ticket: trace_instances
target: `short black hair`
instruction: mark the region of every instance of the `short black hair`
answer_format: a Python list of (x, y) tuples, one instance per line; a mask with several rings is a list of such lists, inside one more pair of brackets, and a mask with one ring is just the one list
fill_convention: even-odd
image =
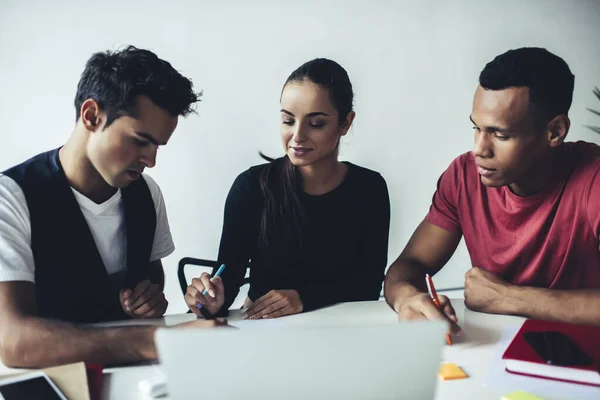
[(484, 67), (479, 77), (479, 83), (484, 89), (493, 90), (500, 90), (512, 87), (529, 87), (530, 101), (539, 106), (545, 117), (549, 120), (560, 114), (567, 115), (572, 102), (574, 83), (574, 76), (565, 61), (560, 57), (543, 48), (529, 47), (525, 47), (510, 50), (496, 57)]
[(183, 76), (171, 66), (169, 62), (161, 59), (151, 51), (137, 48), (133, 46), (128, 46), (122, 50), (112, 52), (108, 51), (95, 53), (87, 62), (78, 84), (74, 103), (76, 110), (76, 121), (78, 120), (82, 103), (88, 99), (94, 99), (107, 114), (106, 129), (117, 117), (125, 115), (134, 115), (136, 97), (140, 95), (147, 96), (154, 104), (167, 111), (174, 116), (186, 116), (194, 111), (195, 104), (200, 100), (201, 93), (194, 92), (191, 80)]

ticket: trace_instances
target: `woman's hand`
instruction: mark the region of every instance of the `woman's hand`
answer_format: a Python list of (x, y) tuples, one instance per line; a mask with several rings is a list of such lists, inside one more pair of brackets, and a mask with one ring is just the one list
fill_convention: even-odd
[(274, 318), (299, 313), (303, 311), (303, 304), (297, 291), (293, 290), (271, 290), (270, 292), (256, 300), (246, 311), (242, 318), (243, 319), (261, 319)]
[[(209, 313), (214, 314), (219, 312), (224, 303), (224, 287), (221, 277), (210, 278), (210, 274), (205, 272), (198, 278), (194, 278), (188, 287), (184, 298), (186, 303), (192, 312), (202, 318), (201, 308), (205, 308)], [(208, 291), (206, 295), (203, 295), (204, 290)]]

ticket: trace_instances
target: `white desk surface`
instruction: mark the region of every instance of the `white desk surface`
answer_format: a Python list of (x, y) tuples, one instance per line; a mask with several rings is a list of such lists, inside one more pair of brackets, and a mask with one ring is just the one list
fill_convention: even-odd
[[(452, 381), (437, 382), (435, 400), (489, 399), (499, 400), (504, 394), (520, 388), (497, 389), (483, 386), (486, 377), (498, 343), (503, 331), (507, 328), (518, 329), (525, 319), (520, 317), (493, 315), (474, 312), (466, 309), (462, 298), (451, 299), (459, 319), (459, 323), (463, 330), (463, 335), (453, 338), (454, 346), (445, 346), (442, 358), (444, 362), (455, 363), (465, 370), (470, 378)], [(290, 327), (298, 327), (378, 324), (397, 323), (397, 316), (383, 300), (370, 302), (345, 303), (310, 312), (280, 318), (276, 321)], [(148, 400), (138, 390), (138, 383), (142, 380), (156, 376), (160, 367), (157, 363), (143, 365), (105, 369), (103, 379), (102, 400)], [(196, 319), (194, 314), (178, 314), (155, 320), (144, 320), (122, 321), (112, 323), (94, 324), (98, 326), (159, 325), (169, 326)], [(241, 310), (230, 312), (228, 320), (232, 322), (241, 321)], [(0, 376), (7, 373), (23, 371), (9, 369), (0, 364)], [(565, 398), (543, 396), (544, 400), (566, 400)]]
[[(460, 337), (454, 337), (454, 346), (446, 346), (443, 355), (443, 361), (455, 363), (464, 369), (470, 378), (461, 380), (438, 382), (435, 400), (455, 399), (492, 399), (497, 400), (509, 391), (502, 391), (482, 386), (492, 358), (495, 346), (504, 328), (509, 327), (519, 327), (525, 319), (518, 317), (491, 315), (473, 312), (465, 308), (463, 299), (452, 299), (452, 303), (456, 310), (459, 322), (464, 332)], [(291, 327), (298, 326), (359, 325), (375, 323), (397, 323), (397, 316), (383, 300), (372, 302), (348, 303), (336, 305), (315, 311), (281, 318), (280, 321)], [(154, 375), (157, 367), (146, 365), (105, 370), (102, 398), (108, 400), (116, 400), (125, 399), (132, 400), (145, 398), (137, 390), (138, 381)], [(170, 325), (195, 319), (193, 314), (165, 316), (164, 323)], [(235, 311), (230, 314), (229, 321), (240, 320), (241, 312)]]

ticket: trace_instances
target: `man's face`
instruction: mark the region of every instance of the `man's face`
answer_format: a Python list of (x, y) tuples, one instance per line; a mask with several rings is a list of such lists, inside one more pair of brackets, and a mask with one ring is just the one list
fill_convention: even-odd
[(117, 117), (106, 130), (101, 127), (89, 137), (87, 149), (88, 157), (93, 166), (108, 184), (116, 189), (125, 187), (138, 178), (146, 167), (151, 168), (155, 166), (158, 146), (166, 144), (177, 126), (178, 118), (165, 110), (155, 105), (147, 96), (137, 96), (135, 108), (135, 115)]
[(535, 111), (529, 100), (529, 89), (525, 87), (517, 87), (500, 90), (487, 90), (478, 85), (474, 98), (471, 119), (474, 125), (474, 147), (472, 152), (483, 184), (490, 187), (497, 187), (506, 185), (517, 186), (524, 182), (528, 182), (535, 173), (539, 161), (549, 148), (546, 135), (542, 132), (543, 128), (536, 124)]

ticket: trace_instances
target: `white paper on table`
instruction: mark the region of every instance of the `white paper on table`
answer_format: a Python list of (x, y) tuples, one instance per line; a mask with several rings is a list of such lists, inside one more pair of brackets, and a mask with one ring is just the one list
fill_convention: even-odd
[(6, 367), (0, 360), (0, 377), (8, 376), (22, 373), (30, 371), (32, 371), (28, 369), (24, 369), (12, 368)]
[(228, 324), (241, 330), (259, 329), (261, 330), (278, 329), (287, 328), (287, 325), (283, 322), (277, 319), (259, 319), (257, 320), (247, 320), (233, 321), (229, 321)]
[(529, 377), (510, 373), (506, 371), (502, 356), (519, 329), (512, 327), (504, 330), (501, 337), (494, 350), (494, 354), (486, 377), (484, 381), (485, 386), (504, 389), (508, 392), (516, 390), (521, 390), (540, 397), (557, 398), (584, 400), (591, 399), (596, 400), (600, 399), (600, 387), (562, 382), (548, 379)]

